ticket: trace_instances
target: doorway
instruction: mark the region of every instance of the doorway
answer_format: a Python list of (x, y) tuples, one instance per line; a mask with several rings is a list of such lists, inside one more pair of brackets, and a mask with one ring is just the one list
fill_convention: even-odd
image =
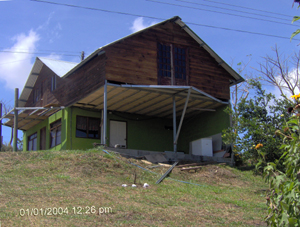
[(122, 148), (127, 148), (127, 122), (122, 121), (118, 121), (110, 120), (110, 143), (109, 143), (111, 147)]
[(45, 127), (41, 129), (40, 132), (40, 150), (46, 150), (46, 127)]

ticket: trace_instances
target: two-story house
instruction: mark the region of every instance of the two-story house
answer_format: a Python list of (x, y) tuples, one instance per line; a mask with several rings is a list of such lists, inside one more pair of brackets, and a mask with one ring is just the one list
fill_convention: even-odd
[[(223, 110), (230, 105), (230, 86), (242, 82), (243, 78), (239, 75), (227, 64), (178, 17), (174, 17), (123, 38), (98, 49), (78, 64), (43, 58), (37, 58), (24, 88), (19, 99), (19, 107), (27, 107), (19, 113), (18, 128), (24, 131), (24, 150), (42, 150), (46, 149), (59, 150), (92, 148), (93, 143), (101, 143), (112, 147), (117, 146), (123, 148), (157, 151), (182, 151), (189, 153), (192, 142), (219, 134), (230, 125), (230, 116)], [(12, 118), (4, 125), (13, 126), (13, 119), (11, 114), (6, 116)], [(33, 109), (29, 107), (45, 107)]]

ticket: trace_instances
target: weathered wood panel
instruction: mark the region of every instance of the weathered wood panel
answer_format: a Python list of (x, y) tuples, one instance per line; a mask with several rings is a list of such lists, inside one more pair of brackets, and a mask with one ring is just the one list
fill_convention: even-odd
[[(42, 68), (32, 91), (25, 106), (28, 107), (33, 107), (44, 106), (51, 103), (60, 105), (60, 101), (58, 99), (55, 95), (55, 94), (50, 91), (51, 87), (51, 78), (56, 74), (45, 65)], [(41, 98), (40, 100), (36, 102), (33, 100), (33, 96), (34, 92), (37, 88), (41, 89)], [(56, 75), (57, 79), (57, 84), (61, 83), (62, 79)]]
[(133, 36), (127, 38), (105, 48), (107, 58), (106, 71), (106, 79), (123, 83), (149, 85), (156, 85), (160, 82), (167, 85), (171, 84), (169, 79), (164, 79), (158, 80), (157, 61), (157, 43), (173, 44), (179, 46), (188, 48), (188, 58), (187, 60), (189, 65), (188, 69), (187, 82), (180, 81), (175, 83), (177, 85), (188, 85), (193, 86), (217, 98), (224, 99), (229, 99), (229, 79), (232, 79), (231, 75), (220, 66), (210, 54), (206, 51), (178, 25), (169, 21), (163, 25), (152, 28)]
[(63, 78), (63, 83), (59, 85), (55, 92), (59, 98), (57, 99), (62, 100), (62, 105), (67, 106), (76, 102), (98, 89), (104, 85), (105, 77), (105, 61), (106, 59), (104, 54), (102, 55), (96, 56), (73, 73), (67, 77)]
[[(101, 55), (95, 57), (88, 62), (72, 74), (65, 78), (56, 77), (57, 83), (56, 89), (53, 91), (51, 91), (51, 79), (55, 74), (48, 67), (44, 65), (35, 84), (33, 91), (32, 91), (26, 104), (26, 106), (44, 106), (51, 103), (56, 104), (63, 106), (67, 106), (76, 102), (83, 98), (87, 95), (100, 88), (104, 84), (105, 78), (105, 55)], [(38, 88), (42, 88), (42, 95), (40, 101), (36, 102), (33, 102), (34, 90)]]

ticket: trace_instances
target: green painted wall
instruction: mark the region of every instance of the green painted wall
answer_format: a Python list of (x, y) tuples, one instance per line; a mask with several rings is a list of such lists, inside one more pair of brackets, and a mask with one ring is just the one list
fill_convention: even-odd
[(205, 112), (194, 117), (190, 119), (184, 119), (182, 128), (178, 142), (178, 151), (184, 151), (185, 153), (189, 153), (189, 142), (202, 138), (209, 137), (216, 134), (220, 133), (224, 129), (230, 126), (230, 118), (228, 114), (224, 111), (227, 106), (217, 108), (215, 112)]
[[(145, 116), (121, 113), (113, 113), (109, 112), (108, 115), (107, 131), (108, 143), (109, 145), (110, 120), (123, 121), (127, 122), (127, 149), (135, 149), (157, 151), (173, 151), (173, 130), (167, 130), (172, 128), (172, 119), (153, 118)], [(50, 138), (50, 124), (61, 118), (62, 120), (62, 143), (59, 145), (50, 149), (51, 150), (84, 149), (89, 149), (93, 147), (93, 143), (100, 143), (101, 139), (76, 138), (76, 116), (83, 116), (101, 118), (101, 111), (94, 111), (86, 110), (74, 107), (68, 107), (54, 114), (47, 119), (24, 133), (23, 140), (23, 149), (27, 151), (27, 138), (34, 133), (37, 132), (37, 147), (40, 148), (40, 129), (46, 126), (46, 146), (49, 150)], [(205, 112), (189, 119), (184, 119), (178, 142), (178, 151), (189, 152), (189, 144), (190, 142), (201, 138), (208, 137), (221, 132), (230, 125), (230, 118), (224, 111), (226, 106), (217, 108), (215, 112)]]
[[(93, 147), (94, 142), (100, 143), (100, 139), (76, 138), (76, 115), (82, 116), (95, 117), (101, 118), (101, 111), (95, 112), (84, 110), (77, 108), (70, 107), (62, 110), (52, 115), (47, 119), (35, 126), (30, 129), (23, 134), (23, 151), (27, 150), (28, 143), (28, 136), (29, 136), (37, 132), (37, 144), (38, 150), (40, 147), (40, 130), (46, 126), (46, 148), (50, 150), (56, 150), (79, 149), (89, 149)], [(61, 137), (61, 144), (58, 145), (50, 149), (50, 124), (60, 119), (61, 119), (62, 123), (61, 130), (62, 128)]]
[[(101, 111), (91, 111), (78, 108), (74, 107), (70, 107), (72, 108), (69, 108), (69, 116), (72, 116), (72, 118), (69, 118), (69, 124), (72, 127), (68, 127), (68, 135), (71, 135), (71, 131), (72, 132), (72, 136), (68, 138), (68, 148), (71, 149), (88, 149), (93, 148), (93, 143), (100, 143), (101, 139), (82, 138), (77, 138), (76, 135), (76, 116), (84, 116), (88, 117), (101, 118)], [(70, 123), (70, 119), (72, 119), (71, 121)], [(100, 137), (101, 138), (101, 134)]]
[(118, 113), (109, 113), (108, 116), (108, 132), (107, 134), (109, 138), (110, 126), (109, 121), (112, 120), (123, 121), (127, 122), (127, 149), (135, 149), (157, 151), (169, 151), (173, 150), (173, 130), (168, 130), (164, 127), (167, 126), (172, 127), (172, 120), (168, 119), (156, 118), (132, 114)]
[[(28, 142), (28, 136), (29, 136), (37, 132), (37, 147), (39, 150), (40, 146), (40, 130), (45, 127), (46, 127), (46, 147), (50, 150), (63, 150), (67, 149), (67, 139), (66, 135), (67, 131), (66, 130), (68, 125), (67, 124), (67, 109), (63, 109), (52, 115), (48, 118), (42, 122), (28, 130), (23, 133), (23, 150), (26, 151), (28, 145), (27, 140)], [(50, 124), (60, 119), (61, 119), (62, 125), (61, 130), (61, 144), (58, 145), (49, 149), (50, 145)]]

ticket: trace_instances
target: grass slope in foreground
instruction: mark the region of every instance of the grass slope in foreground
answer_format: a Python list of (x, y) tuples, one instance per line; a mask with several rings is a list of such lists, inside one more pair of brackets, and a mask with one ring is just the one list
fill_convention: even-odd
[[(8, 152), (0, 152), (0, 221), (2, 227), (11, 226), (265, 226), (263, 218), (266, 214), (265, 197), (263, 191), (267, 186), (259, 176), (254, 176), (251, 171), (241, 171), (227, 166), (215, 165), (206, 166), (194, 173), (185, 172), (176, 167), (171, 174), (171, 178), (195, 183), (200, 185), (186, 184), (166, 178), (163, 182), (157, 185), (155, 183), (168, 168), (164, 167), (150, 169), (158, 174), (148, 172), (128, 163), (130, 161), (146, 168), (146, 164), (134, 159), (126, 159), (115, 155), (111, 156), (97, 149), (85, 151), (62, 151), (20, 152), (16, 153)], [(134, 181), (134, 175), (136, 175), (136, 189), (130, 186)], [(147, 188), (141, 187), (145, 182), (151, 186)], [(125, 183), (129, 187), (121, 187)]]

